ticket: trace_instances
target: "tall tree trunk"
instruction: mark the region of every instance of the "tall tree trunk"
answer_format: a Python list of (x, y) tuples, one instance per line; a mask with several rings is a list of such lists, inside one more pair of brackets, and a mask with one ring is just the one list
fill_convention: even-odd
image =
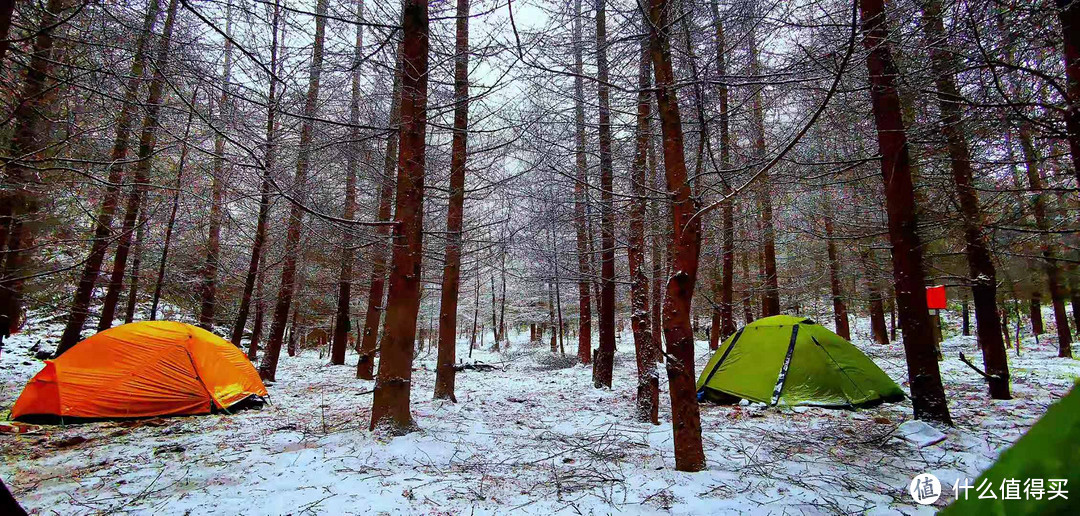
[(217, 285), (216, 281), (219, 267), (221, 240), (221, 232), (224, 204), (226, 178), (224, 177), (225, 155), (225, 131), (231, 122), (230, 101), (232, 54), (232, 6), (230, 0), (226, 5), (226, 21), (224, 51), (224, 61), (222, 77), (222, 88), (217, 108), (218, 119), (215, 130), (214, 158), (212, 168), (211, 204), (208, 223), (209, 233), (207, 240), (207, 252), (202, 273), (201, 294), (201, 306), (199, 320), (199, 326), (209, 330), (213, 327), (217, 298)]
[(836, 333), (845, 339), (850, 340), (850, 331), (847, 310), (843, 297), (840, 276), (840, 264), (834, 236), (833, 216), (831, 206), (825, 209), (825, 216), (824, 227), (827, 246), (828, 264)]
[[(928, 0), (923, 7), (923, 21), (928, 43), (931, 47), (931, 62), (935, 75), (942, 133), (946, 138), (953, 180), (959, 198), (972, 293), (976, 314), (978, 341), (982, 349), (985, 371), (989, 376), (988, 382), (990, 395), (992, 399), (1011, 399), (1007, 356), (998, 314), (996, 273), (983, 226), (983, 215), (973, 177), (970, 148), (966, 139), (960, 103), (961, 97), (953, 76), (955, 67), (942, 20), (942, 0)], [(967, 303), (965, 299), (964, 306), (964, 328), (967, 335)]]
[[(773, 212), (770, 174), (765, 170), (758, 179), (758, 202), (760, 210), (763, 245), (762, 250), (764, 284), (762, 317), (780, 314), (780, 306)], [(755, 87), (752, 98), (752, 112), (755, 134), (754, 156), (759, 166), (763, 166), (766, 158), (766, 150), (762, 92), (763, 87)], [(748, 36), (750, 60), (750, 76), (757, 77), (760, 73), (760, 64), (754, 30), (752, 28)]]
[(51, 112), (55, 99), (55, 90), (49, 83), (58, 50), (54, 48), (56, 26), (62, 13), (69, 5), (69, 0), (49, 0), (44, 6), (32, 47), (29, 63), (13, 115), (14, 129), (10, 139), (8, 156), (14, 159), (5, 163), (0, 191), (0, 248), (3, 267), (0, 277), (0, 342), (17, 328), (22, 302), (22, 288), (36, 238), (35, 218), (41, 193), (35, 191), (33, 166), (50, 142), (47, 114)]
[(884, 311), (884, 305), (880, 288), (871, 265), (872, 261), (871, 255), (872, 251), (870, 247), (865, 247), (860, 250), (860, 261), (865, 279), (868, 295), (872, 337), (877, 344), (889, 345), (889, 338)]
[(1042, 315), (1041, 304), (1041, 300), (1042, 296), (1040, 291), (1034, 290), (1031, 295), (1029, 305), (1029, 318), (1031, 322), (1032, 334), (1036, 337), (1045, 333)]
[[(263, 256), (267, 235), (267, 229), (270, 206), (272, 171), (276, 161), (277, 101), (277, 78), (272, 74), (269, 78), (269, 88), (267, 106), (266, 139), (260, 189), (259, 209), (254, 239), (237, 318), (231, 336), (231, 341), (235, 346), (240, 346), (250, 310), (252, 293), (256, 286), (256, 282), (261, 280), (260, 264), (264, 262)], [(278, 69), (278, 29), (280, 18), (280, 3), (275, 0), (272, 18), (271, 58), (270, 69), (276, 73)], [(254, 331), (262, 332), (260, 327), (253, 331), (252, 345), (248, 348), (253, 350), (258, 347), (254, 340)], [(254, 361), (254, 352), (250, 351), (248, 356)]]
[(574, 214), (577, 237), (577, 250), (579, 266), (578, 288), (579, 298), (578, 356), (582, 364), (589, 364), (591, 360), (591, 305), (590, 290), (591, 275), (589, 245), (590, 237), (587, 231), (586, 192), (588, 185), (586, 147), (585, 116), (584, 106), (582, 18), (581, 0), (575, 0), (572, 31), (574, 60), (575, 146), (576, 180), (574, 190)]
[(128, 153), (131, 129), (138, 106), (138, 91), (144, 75), (148, 45), (158, 16), (160, 0), (151, 0), (138, 37), (128, 79), (125, 85), (124, 98), (117, 120), (115, 136), (110, 158), (106, 191), (99, 208), (91, 248), (83, 268), (65, 328), (57, 348), (58, 356), (81, 340), (81, 333), (89, 314), (89, 306), (105, 256), (111, 241), (111, 226), (120, 197), (120, 184), (123, 179), (124, 165)]
[(672, 200), (672, 233), (671, 246), (673, 275), (668, 280), (665, 299), (663, 326), (668, 353), (667, 370), (671, 401), (676, 469), (680, 471), (700, 471), (706, 466), (701, 437), (700, 415), (696, 395), (694, 369), (694, 338), (690, 324), (691, 304), (697, 277), (701, 237), (701, 218), (696, 216), (697, 206), (688, 182), (683, 145), (683, 136), (672, 67), (668, 15), (671, 8), (668, 0), (650, 0), (649, 9), (650, 47), (655, 74), (655, 88), (664, 146), (664, 162), (667, 189)]
[(1063, 51), (1067, 84), (1067, 107), (1065, 115), (1067, 136), (1073, 165), (1073, 171), (1080, 184), (1080, 0), (1056, 0), (1063, 37)]
[[(661, 197), (657, 195), (652, 195), (649, 204), (650, 250), (651, 272), (651, 312), (650, 316), (652, 343), (658, 363), (663, 361), (663, 333), (661, 325), (661, 308), (663, 304), (663, 287), (666, 226), (661, 215)], [(655, 142), (655, 135), (650, 124), (648, 148), (649, 186), (655, 190), (661, 188), (658, 170)], [(651, 106), (655, 99), (650, 99)], [(649, 64), (651, 70), (651, 55)], [(657, 119), (654, 113), (652, 119)]]
[(404, 0), (402, 16), (403, 38), (401, 117), (402, 122), (399, 155), (393, 250), (386, 318), (386, 331), (381, 348), (381, 356), (375, 387), (370, 429), (385, 425), (395, 432), (405, 432), (414, 426), (409, 408), (413, 349), (420, 298), (425, 160), (426, 105), (428, 81), (428, 0)]
[[(1040, 232), (1040, 249), (1047, 278), (1047, 284), (1054, 312), (1059, 344), (1059, 357), (1072, 357), (1071, 336), (1065, 305), (1065, 295), (1062, 282), (1057, 246), (1051, 237), (1049, 231), (1050, 227), (1047, 217), (1046, 201), (1042, 192), (1044, 185), (1038, 163), (1040, 159), (1038, 151), (1035, 147), (1026, 122), (1021, 124), (1019, 131), (1020, 140), (1026, 164), (1027, 177), (1032, 198), (1032, 211), (1037, 228)], [(1033, 294), (1032, 301), (1033, 332), (1035, 328), (1035, 318), (1039, 320), (1037, 335), (1042, 333), (1041, 310), (1034, 310), (1036, 298)]]
[(274, 380), (281, 347), (294, 295), (296, 291), (296, 275), (298, 258), (301, 251), (300, 243), (303, 211), (298, 204), (305, 202), (306, 196), (311, 145), (317, 109), (323, 58), (327, 0), (318, 0), (316, 7), (314, 43), (307, 92), (303, 112), (296, 170), (293, 186), (294, 203), (290, 208), (284, 251), (279, 291), (275, 305), (268, 343), (259, 366), (260, 377), (265, 380)]
[[(159, 261), (150, 314), (150, 320), (156, 320), (164, 282), (164, 277), (179, 205), (180, 195), (189, 148), (188, 140), (194, 113), (193, 109), (189, 111), (181, 148), (181, 153), (177, 168), (176, 180), (175, 180), (170, 212), (165, 232), (162, 253)], [(195, 107), (198, 93), (197, 88), (192, 91), (191, 105)]]
[(450, 190), (447, 220), (447, 241), (445, 249), (445, 262), (441, 290), (438, 355), (434, 399), (448, 399), (456, 403), (454, 365), (456, 361), (457, 329), (457, 317), (460, 285), (462, 233), (467, 159), (469, 88), (468, 66), (470, 49), (468, 20), (470, 7), (469, 0), (457, 0), (455, 67), (454, 85), (455, 91), (454, 131), (452, 139)]
[(732, 167), (731, 158), (731, 147), (729, 103), (727, 86), (726, 43), (722, 19), (719, 12), (717, 0), (710, 0), (710, 7), (712, 14), (717, 57), (716, 65), (720, 139), (720, 153), (721, 179), (724, 186), (723, 190), (725, 197), (721, 205), (722, 243), (722, 266), (721, 275), (722, 279), (720, 301), (720, 327), (717, 340), (723, 340), (735, 333), (733, 294), (734, 256), (734, 200), (730, 197), (732, 189), (727, 176)]
[[(384, 307), (383, 303), (386, 274), (387, 256), (389, 249), (386, 242), (391, 230), (390, 226), (382, 225), (377, 228), (378, 243), (373, 247), (369, 292), (363, 333), (360, 345), (357, 369), (357, 379), (374, 380), (374, 361), (376, 353), (380, 321)], [(401, 76), (402, 70), (401, 58), (402, 49), (399, 43), (395, 65), (392, 96), (389, 117), (390, 126), (393, 130), (387, 139), (384, 157), (383, 172), (380, 182), (378, 217), (378, 221), (390, 221), (394, 190), (396, 182), (394, 178), (398, 160), (398, 144), (400, 137)]]
[(599, 346), (593, 370), (594, 387), (611, 387), (615, 344), (615, 284), (614, 253), (615, 241), (614, 232), (613, 171), (611, 140), (611, 120), (608, 81), (606, 14), (606, 0), (596, 0), (596, 34), (598, 79), (597, 83), (599, 111), (599, 137), (601, 180), (601, 285), (599, 332)]
[(144, 117), (133, 184), (127, 200), (123, 224), (113, 264), (113, 269), (103, 305), (98, 331), (102, 331), (111, 327), (123, 282), (132, 236), (139, 212), (142, 208), (142, 198), (147, 188), (148, 178), (156, 145), (156, 134), (159, 124), (159, 116), (165, 83), (165, 71), (168, 65), (170, 45), (175, 15), (177, 8), (177, 0), (170, 0), (168, 13), (158, 47), (154, 65), (155, 71), (149, 89), (146, 111)]
[(495, 278), (493, 274), (491, 277), (491, 302), (492, 320), (493, 338), (494, 342), (492, 350), (499, 351), (499, 344), (500, 340), (499, 335), (497, 315), (497, 298), (495, 282)]
[(637, 107), (636, 152), (632, 169), (631, 188), (633, 195), (630, 208), (629, 235), (627, 252), (629, 273), (631, 280), (631, 323), (635, 345), (637, 368), (637, 416), (639, 421), (658, 424), (659, 390), (659, 379), (656, 367), (656, 356), (659, 351), (654, 342), (650, 317), (649, 294), (649, 278), (645, 271), (644, 257), (647, 184), (647, 158), (650, 141), (650, 103), (649, 92), (652, 74), (648, 39), (642, 39), (641, 43)]
[(750, 251), (745, 250), (740, 253), (740, 258), (742, 274), (742, 301), (744, 317), (744, 324), (751, 324), (755, 319), (752, 304), (752, 293), (751, 280), (748, 255)]
[(266, 255), (262, 254), (258, 268), (255, 295), (255, 316), (252, 324), (253, 328), (247, 352), (248, 359), (253, 362), (256, 360), (263, 331), (265, 306), (264, 295), (264, 287), (266, 271)]
[[(362, 159), (365, 163), (370, 159), (367, 142), (362, 141), (359, 128), (361, 92), (360, 88), (363, 53), (363, 0), (357, 1), (357, 19), (352, 76), (350, 110), (350, 139), (351, 143), (348, 153), (344, 211), (343, 217), (349, 221), (355, 217), (356, 203), (357, 170)], [(343, 228), (342, 245), (336, 317), (331, 348), (331, 364), (344, 365), (351, 319), (350, 309), (351, 297), (352, 269), (355, 258), (353, 228), (347, 225)]]
[(143, 209), (141, 213), (137, 225), (134, 252), (129, 283), (129, 288), (124, 318), (125, 324), (133, 322), (137, 299), (140, 270), (144, 239), (148, 217), (147, 210)]
[(918, 231), (910, 156), (896, 83), (898, 73), (892, 54), (883, 0), (860, 0), (864, 44), (868, 51), (867, 62), (873, 111), (877, 131), (889, 226), (895, 284), (915, 418), (952, 423), (940, 375), (926, 299), (922, 249)]

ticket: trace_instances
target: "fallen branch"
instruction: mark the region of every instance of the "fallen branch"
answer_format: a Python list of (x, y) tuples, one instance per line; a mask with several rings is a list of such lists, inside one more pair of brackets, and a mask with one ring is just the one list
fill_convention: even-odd
[(991, 375), (981, 370), (968, 360), (964, 354), (960, 351), (960, 357), (961, 361), (967, 365), (976, 372), (988, 380), (999, 380), (1002, 378), (998, 375)]

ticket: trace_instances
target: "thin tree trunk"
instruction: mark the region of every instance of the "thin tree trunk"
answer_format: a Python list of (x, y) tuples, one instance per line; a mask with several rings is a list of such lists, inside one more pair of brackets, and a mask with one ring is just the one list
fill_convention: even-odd
[(615, 242), (614, 231), (613, 170), (611, 139), (611, 120), (608, 81), (606, 14), (606, 0), (596, 0), (596, 34), (598, 79), (597, 83), (599, 111), (599, 136), (601, 183), (601, 283), (599, 333), (599, 347), (596, 354), (593, 372), (594, 387), (611, 387), (615, 344), (615, 287), (614, 252)]
[(492, 319), (493, 337), (494, 341), (493, 350), (499, 351), (499, 343), (500, 341), (498, 329), (497, 310), (497, 298), (494, 274), (491, 277), (491, 303)]
[[(764, 285), (762, 313), (763, 317), (781, 314), (780, 307), (773, 212), (770, 175), (766, 170), (758, 180), (758, 201), (760, 209), (763, 244), (761, 257), (763, 264)], [(752, 111), (754, 126), (756, 133), (755, 138), (754, 156), (759, 166), (764, 166), (766, 155), (766, 149), (762, 94), (763, 87), (756, 87), (752, 97)], [(754, 30), (752, 28), (748, 36), (750, 60), (750, 74), (753, 78), (759, 75), (760, 64)]]
[(159, 116), (165, 82), (165, 71), (168, 65), (171, 38), (177, 5), (177, 0), (170, 0), (167, 16), (154, 63), (155, 71), (149, 89), (146, 111), (143, 123), (133, 184), (127, 200), (124, 220), (114, 260), (112, 273), (104, 301), (98, 332), (111, 327), (122, 285), (132, 236), (148, 181), (148, 177), (156, 145), (156, 132), (159, 125)]
[(575, 0), (572, 31), (574, 59), (575, 143), (575, 152), (576, 180), (574, 190), (574, 217), (577, 235), (577, 249), (579, 268), (578, 286), (579, 300), (578, 356), (582, 364), (589, 364), (591, 360), (591, 304), (590, 291), (591, 273), (589, 247), (588, 243), (590, 238), (586, 228), (586, 191), (588, 183), (587, 168), (583, 72), (582, 9), (581, 0)]
[(889, 341), (888, 329), (886, 323), (882, 295), (871, 265), (871, 248), (865, 246), (860, 252), (860, 258), (868, 294), (872, 337), (877, 344), (888, 345)]
[[(374, 366), (380, 322), (383, 310), (384, 290), (387, 271), (387, 256), (389, 248), (386, 242), (391, 230), (390, 226), (382, 225), (377, 230), (378, 244), (373, 247), (372, 265), (368, 298), (363, 334), (360, 345), (357, 369), (357, 379), (374, 380)], [(402, 66), (401, 61), (402, 49), (399, 43), (395, 66), (392, 97), (389, 117), (390, 127), (394, 129), (387, 139), (384, 157), (383, 175), (380, 179), (380, 186), (378, 216), (378, 221), (390, 221), (393, 202), (394, 190), (396, 182), (394, 178), (398, 161), (398, 144), (400, 137), (401, 82)]]
[[(272, 74), (269, 78), (269, 87), (267, 107), (266, 140), (260, 192), (260, 199), (256, 230), (237, 319), (234, 325), (230, 341), (236, 346), (240, 346), (250, 309), (252, 295), (256, 282), (261, 280), (260, 264), (265, 261), (263, 257), (267, 234), (267, 229), (270, 206), (270, 199), (272, 172), (276, 160), (277, 102), (277, 78)], [(278, 68), (278, 29), (280, 18), (280, 3), (275, 0), (272, 21), (271, 56), (270, 69), (276, 72)], [(249, 357), (254, 360), (254, 352), (249, 350)], [(257, 349), (250, 345), (248, 349)]]
[[(281, 347), (294, 295), (296, 291), (296, 276), (298, 257), (301, 252), (300, 242), (303, 212), (299, 205), (294, 203), (290, 208), (279, 291), (274, 310), (269, 339), (259, 367), (260, 377), (264, 380), (274, 380)], [(303, 112), (296, 171), (292, 190), (296, 203), (305, 202), (308, 177), (307, 178), (314, 129), (313, 125), (317, 112), (318, 98), (322, 68), (326, 19), (327, 0), (318, 0), (316, 7), (314, 43), (307, 91)]]
[[(1059, 343), (1059, 357), (1072, 357), (1071, 340), (1068, 319), (1065, 308), (1065, 294), (1063, 290), (1060, 265), (1057, 258), (1058, 248), (1050, 237), (1045, 198), (1042, 192), (1044, 186), (1038, 164), (1040, 158), (1032, 140), (1027, 123), (1022, 123), (1019, 132), (1020, 140), (1025, 160), (1029, 189), (1033, 196), (1032, 210), (1037, 228), (1040, 232), (1040, 247), (1047, 279), (1047, 285), (1054, 311)], [(1036, 335), (1043, 333), (1041, 311), (1035, 309), (1036, 296), (1032, 295), (1032, 310), (1033, 330)], [(1035, 332), (1035, 322), (1038, 318), (1038, 330)]]
[(454, 91), (455, 95), (454, 130), (452, 144), (450, 187), (447, 221), (447, 241), (445, 249), (445, 262), (441, 290), (438, 352), (434, 399), (448, 399), (456, 403), (455, 388), (456, 337), (461, 268), (461, 254), (467, 159), (469, 92), (469, 26), (468, 22), (470, 6), (469, 0), (457, 0)]
[(111, 226), (120, 197), (120, 184), (123, 179), (124, 166), (128, 153), (131, 129), (138, 106), (138, 89), (143, 79), (147, 54), (147, 48), (158, 16), (160, 0), (151, 0), (136, 42), (136, 48), (125, 89), (121, 111), (117, 118), (116, 133), (110, 157), (111, 161), (108, 168), (108, 185), (99, 209), (90, 251), (83, 268), (65, 328), (57, 348), (57, 356), (81, 341), (81, 333), (89, 314), (89, 307), (103, 261), (111, 241)]
[(256, 360), (263, 331), (264, 313), (265, 304), (264, 297), (264, 287), (266, 271), (266, 259), (265, 254), (262, 254), (258, 268), (255, 296), (255, 315), (252, 326), (253, 326), (252, 332), (247, 353), (248, 359), (253, 362)]
[(409, 407), (412, 371), (413, 343), (420, 299), (425, 159), (426, 106), (428, 83), (428, 6), (426, 0), (405, 0), (402, 8), (403, 48), (401, 115), (402, 124), (399, 151), (397, 191), (395, 212), (394, 241), (386, 318), (386, 331), (381, 347), (381, 355), (375, 388), (370, 429), (386, 425), (394, 432), (406, 432), (414, 426)]
[(941, 379), (926, 300), (922, 248), (917, 229), (914, 189), (909, 151), (896, 82), (898, 71), (893, 59), (883, 0), (860, 0), (864, 45), (868, 50), (867, 61), (874, 118), (877, 130), (892, 252), (894, 276), (915, 418), (952, 423)]
[[(360, 84), (362, 72), (363, 46), (363, 0), (357, 1), (357, 20), (353, 62), (350, 109), (350, 141), (352, 142), (348, 151), (345, 203), (343, 217), (348, 220), (355, 219), (356, 205), (357, 170), (361, 161), (367, 162), (370, 158), (367, 143), (362, 141), (359, 128), (361, 95)], [(350, 312), (351, 298), (352, 271), (355, 258), (353, 228), (347, 225), (343, 229), (342, 246), (336, 316), (331, 347), (331, 364), (344, 365), (350, 329), (351, 316)]]
[[(164, 282), (165, 272), (178, 210), (181, 189), (189, 148), (188, 140), (194, 115), (194, 110), (189, 110), (183, 138), (172, 199), (170, 213), (165, 232), (162, 254), (159, 263), (151, 307), (150, 320), (156, 320), (158, 310)], [(196, 87), (192, 93), (191, 105), (195, 107), (198, 92)]]
[(1063, 49), (1066, 77), (1067, 105), (1065, 113), (1067, 137), (1072, 158), (1073, 172), (1080, 183), (1080, 0), (1056, 0), (1063, 37)]
[(125, 324), (130, 323), (134, 320), (134, 316), (137, 300), (138, 288), (143, 245), (148, 216), (147, 212), (144, 208), (141, 213), (137, 224), (136, 235), (132, 265), (124, 320)]
[[(655, 354), (658, 362), (663, 362), (663, 355), (660, 351), (663, 345), (663, 334), (661, 326), (661, 307), (663, 303), (663, 291), (662, 284), (664, 269), (664, 224), (661, 215), (661, 197), (653, 194), (648, 205), (650, 261), (651, 265), (650, 277), (651, 285), (650, 319), (653, 344), (657, 352)], [(651, 189), (661, 189), (659, 178), (655, 144), (655, 135), (650, 124), (649, 140), (647, 150), (647, 156), (649, 172), (648, 184)], [(650, 98), (650, 106), (654, 104), (654, 99)], [(656, 120), (655, 112), (650, 119)], [(648, 59), (651, 68), (651, 55)]]
[(217, 299), (217, 276), (219, 267), (221, 240), (221, 232), (224, 204), (226, 178), (224, 177), (225, 151), (225, 131), (230, 122), (231, 113), (228, 107), (230, 103), (232, 56), (232, 6), (230, 0), (226, 5), (226, 21), (224, 51), (224, 61), (222, 77), (222, 88), (217, 108), (218, 120), (215, 138), (212, 172), (211, 205), (209, 216), (209, 234), (207, 240), (207, 252), (202, 273), (201, 296), (201, 306), (199, 320), (199, 325), (206, 329), (211, 329), (214, 323)]
[[(952, 53), (948, 44), (942, 18), (942, 0), (928, 0), (924, 5), (924, 27), (931, 50), (931, 62), (935, 73), (942, 132), (946, 138), (953, 180), (959, 197), (973, 299), (975, 306), (979, 344), (982, 349), (985, 371), (989, 376), (988, 384), (991, 399), (1011, 399), (1007, 355), (998, 316), (996, 272), (983, 227), (983, 215), (973, 177), (970, 148), (965, 136), (959, 92), (953, 74)], [(965, 299), (963, 309), (965, 335), (969, 334), (967, 303)]]
[(834, 236), (833, 217), (831, 207), (826, 207), (824, 224), (827, 247), (828, 264), (836, 333), (845, 339), (850, 340), (850, 332), (847, 309), (844, 301), (840, 278), (840, 264)]
[(555, 305), (554, 282), (548, 283), (549, 324), (551, 328), (550, 343), (550, 350), (553, 354), (558, 351), (557, 342), (557, 335), (558, 333), (555, 320)]
[(672, 200), (672, 234), (671, 245), (673, 274), (668, 280), (665, 300), (663, 325), (668, 354), (667, 369), (672, 410), (676, 469), (680, 471), (699, 471), (705, 468), (705, 457), (702, 446), (700, 416), (696, 395), (694, 368), (694, 337), (690, 326), (691, 304), (697, 277), (701, 237), (701, 218), (696, 216), (697, 207), (688, 182), (683, 145), (683, 137), (671, 58), (668, 14), (671, 9), (668, 0), (650, 0), (649, 11), (650, 47), (655, 74), (655, 88), (664, 146), (664, 160), (667, 189)]
[(717, 340), (723, 340), (735, 333), (733, 296), (734, 256), (734, 201), (730, 197), (732, 190), (727, 175), (732, 167), (731, 158), (731, 147), (729, 103), (727, 81), (726, 43), (722, 19), (719, 12), (717, 0), (710, 0), (717, 56), (716, 65), (720, 139), (720, 172), (725, 198), (721, 205), (722, 243), (722, 257), (720, 309), (720, 327)]
[(631, 323), (634, 339), (637, 363), (637, 416), (639, 421), (658, 424), (659, 390), (659, 378), (656, 368), (656, 356), (659, 350), (655, 345), (650, 318), (649, 293), (649, 278), (645, 271), (644, 256), (645, 234), (647, 164), (648, 150), (650, 143), (650, 103), (649, 92), (652, 74), (648, 39), (642, 39), (639, 72), (636, 137), (636, 152), (632, 169), (631, 188), (633, 195), (630, 208), (629, 235), (627, 252), (629, 273), (631, 280)]

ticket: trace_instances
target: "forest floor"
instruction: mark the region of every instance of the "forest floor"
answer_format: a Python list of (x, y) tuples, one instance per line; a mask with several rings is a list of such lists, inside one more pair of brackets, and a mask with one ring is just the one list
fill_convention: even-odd
[[(498, 366), (498, 370), (457, 373), (457, 404), (432, 400), (434, 352), (421, 351), (414, 364), (412, 410), (419, 430), (394, 438), (368, 432), (372, 382), (353, 379), (357, 355), (351, 352), (345, 366), (329, 366), (316, 350), (281, 359), (277, 383), (269, 387), (273, 405), (232, 414), (44, 427), (38, 434), (0, 436), (0, 474), (18, 500), (32, 513), (82, 514), (112, 512), (185, 514), (562, 513), (597, 514), (626, 513), (929, 513), (934, 507), (916, 506), (906, 489), (915, 474), (936, 473), (945, 488), (938, 507), (952, 500), (951, 484), (957, 478), (974, 478), (1072, 386), (1080, 371), (1080, 362), (1057, 358), (1053, 338), (1025, 339), (1022, 355), (1010, 352), (1014, 400), (988, 401), (983, 380), (958, 359), (959, 351), (981, 363), (973, 337), (951, 337), (944, 344), (943, 376), (955, 427), (940, 427), (947, 439), (922, 448), (898, 437), (898, 426), (911, 418), (910, 401), (856, 411), (813, 408), (769, 409), (758, 406), (702, 406), (702, 426), (708, 469), (699, 473), (675, 472), (665, 379), (661, 381), (661, 426), (634, 421), (635, 365), (630, 334), (621, 335), (612, 390), (593, 389), (590, 368), (561, 364), (542, 346), (528, 344), (528, 333), (512, 336), (509, 348), (501, 353), (475, 350), (471, 359)], [(0, 410), (6, 411), (41, 364), (28, 349), (40, 341), (48, 349), (63, 328), (57, 323), (35, 325), (9, 340), (0, 359)], [(854, 340), (897, 382), (907, 379), (900, 345), (880, 346), (858, 337)], [(707, 342), (698, 342), (698, 371), (709, 357)], [(856, 321), (855, 335), (866, 336), (867, 320)], [(467, 342), (461, 342), (457, 356), (468, 361)]]

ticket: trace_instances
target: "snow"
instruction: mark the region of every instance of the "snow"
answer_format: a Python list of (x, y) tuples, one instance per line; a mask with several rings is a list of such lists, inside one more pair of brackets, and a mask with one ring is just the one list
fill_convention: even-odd
[(896, 435), (902, 439), (912, 443), (919, 448), (923, 448), (940, 442), (946, 439), (946, 434), (926, 423), (918, 420), (912, 420), (903, 422), (897, 429)]
[[(911, 418), (910, 401), (852, 412), (817, 408), (779, 409), (753, 404), (702, 406), (702, 428), (709, 469), (695, 474), (675, 471), (665, 381), (661, 380), (661, 426), (634, 422), (635, 365), (631, 333), (620, 335), (612, 389), (594, 389), (589, 367), (551, 359), (546, 344), (529, 345), (526, 329), (501, 353), (475, 349), (472, 359), (498, 366), (494, 371), (465, 371), (457, 373), (457, 404), (432, 400), (435, 352), (421, 351), (413, 367), (412, 411), (419, 430), (397, 438), (368, 431), (373, 382), (354, 379), (356, 355), (350, 352), (345, 366), (328, 366), (315, 350), (282, 357), (270, 407), (233, 414), (45, 427), (38, 434), (0, 435), (0, 474), (24, 507), (35, 513), (87, 514), (101, 512), (196, 514), (562, 513), (707, 514), (727, 511), (756, 513), (813, 512), (931, 513), (936, 506), (916, 506), (906, 490), (912, 476), (932, 472), (947, 486), (960, 476), (973, 479), (1071, 387), (1080, 370), (1077, 361), (1057, 358), (1053, 332), (1025, 342), (1021, 356), (1010, 350), (1014, 400), (989, 401), (983, 380), (957, 358), (960, 351), (977, 358), (974, 337), (952, 337), (943, 344), (942, 372), (955, 424), (944, 441), (922, 447), (899, 437)], [(33, 345), (53, 346), (62, 328), (56, 321), (31, 323), (29, 330), (8, 340), (0, 359), (0, 408), (9, 409), (27, 380), (42, 367), (28, 352)], [(901, 345), (879, 346), (868, 341), (869, 321), (852, 320), (856, 342), (897, 382), (907, 379)], [(697, 342), (698, 371), (709, 357), (707, 342)], [(459, 343), (458, 358), (467, 357), (467, 342)], [(952, 499), (948, 488), (936, 508)]]

